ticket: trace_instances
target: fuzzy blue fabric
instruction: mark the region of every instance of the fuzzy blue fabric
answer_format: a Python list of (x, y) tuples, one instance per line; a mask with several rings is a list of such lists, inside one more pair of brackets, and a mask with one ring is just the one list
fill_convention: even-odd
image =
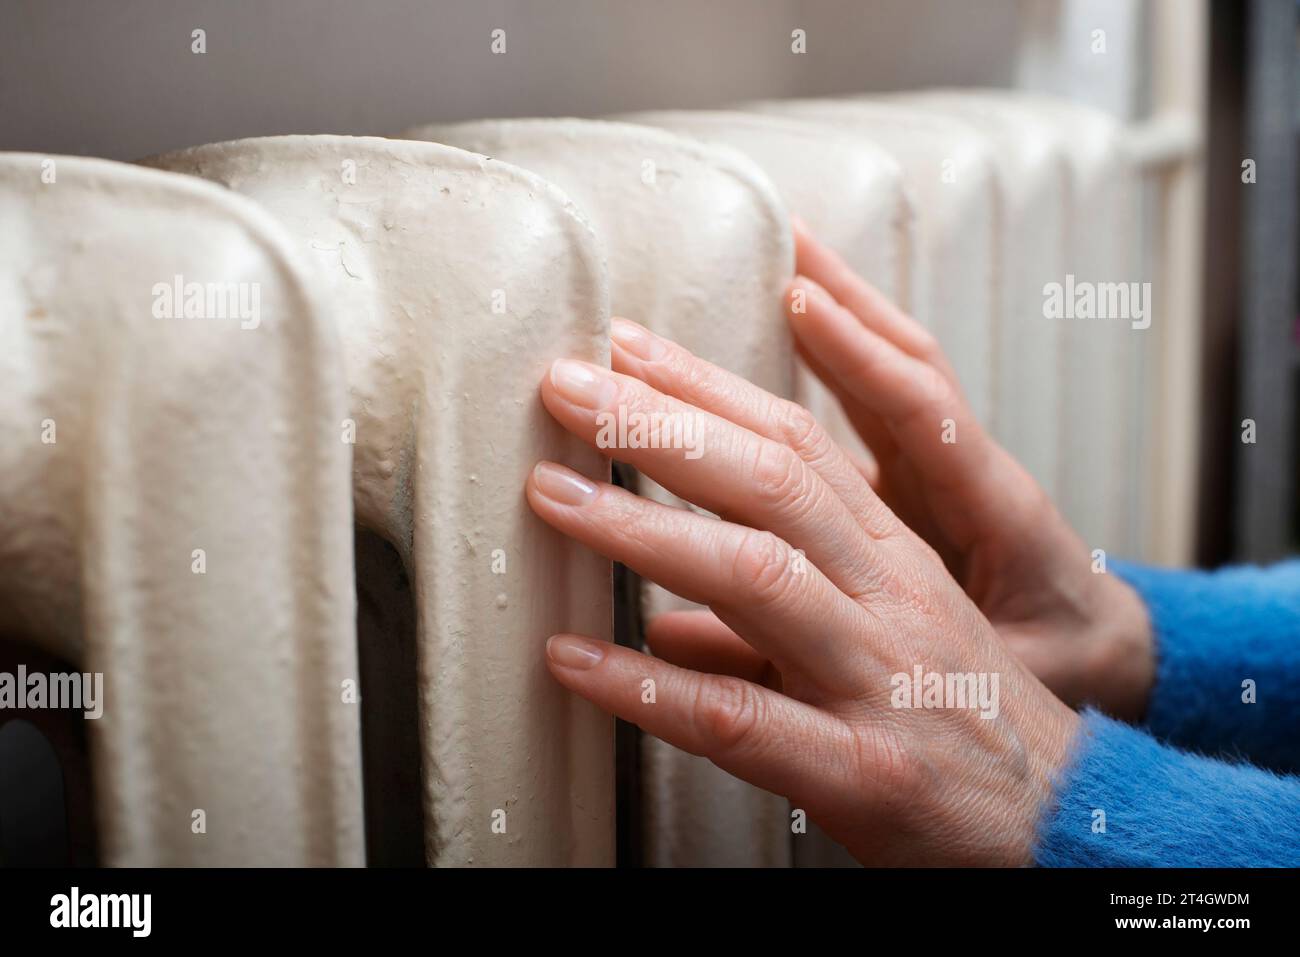
[(1089, 710), (1083, 713), (1082, 727), (1071, 759), (1057, 784), (1057, 802), (1041, 823), (1034, 858), (1040, 866), (1183, 867), (1217, 866), (1300, 867), (1300, 778), (1282, 776), (1248, 765), (1238, 765), (1176, 750), (1142, 731)]
[[(1240, 566), (1209, 572), (1160, 569), (1125, 563), (1112, 563), (1111, 569), (1136, 589), (1149, 608), (1156, 642), (1157, 675), (1145, 723), (1153, 735), (1185, 748), (1291, 772), (1300, 769), (1300, 560), (1264, 568)], [(1249, 700), (1247, 682), (1253, 683), (1253, 704)]]
[[(1056, 787), (1056, 801), (1041, 823), (1034, 859), (1042, 866), (1300, 866), (1300, 779), (1238, 762), (1244, 760), (1290, 772), (1300, 767), (1300, 561), (1265, 568), (1232, 567), (1213, 572), (1175, 571), (1114, 562), (1111, 569), (1138, 591), (1150, 611), (1158, 670), (1143, 731), (1086, 710), (1070, 760)], [(1229, 759), (1219, 760), (1177, 749), (1176, 745)]]

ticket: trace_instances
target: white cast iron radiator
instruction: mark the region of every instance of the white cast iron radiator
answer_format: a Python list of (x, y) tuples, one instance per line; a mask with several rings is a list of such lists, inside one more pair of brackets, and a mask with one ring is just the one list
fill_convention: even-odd
[[(0, 374), (0, 421), (13, 439), (0, 444), (0, 631), (79, 670), (104, 672), (106, 716), (90, 726), (93, 799), (101, 861), (111, 864), (267, 864), (598, 865), (615, 863), (614, 723), (548, 677), (541, 646), (557, 630), (613, 638), (610, 564), (547, 529), (526, 507), (521, 489), (534, 462), (547, 457), (602, 478), (609, 464), (548, 419), (536, 385), (557, 356), (607, 363), (609, 314), (627, 315), (776, 393), (804, 401), (858, 455), (868, 454), (827, 391), (796, 363), (779, 298), (794, 269), (788, 214), (796, 212), (861, 273), (937, 333), (981, 418), (1051, 493), (1093, 549), (1134, 558), (1184, 559), (1190, 516), (1157, 500), (1163, 477), (1191, 471), (1190, 446), (1149, 453), (1161, 383), (1195, 381), (1165, 346), (1171, 310), (1194, 300), (1189, 271), (1169, 267), (1169, 235), (1134, 212), (1160, 190), (1174, 150), (1084, 107), (1014, 92), (939, 90), (882, 96), (752, 103), (721, 111), (635, 113), (606, 120), (522, 119), (418, 127), (400, 137), (286, 136), (207, 145), (131, 164), (14, 154), (0, 156)], [(640, 841), (645, 864), (782, 866), (846, 862), (825, 837), (793, 831), (789, 805), (661, 742), (643, 739), (639, 754)], [(1149, 322), (1053, 318), (1046, 303), (1052, 284), (1150, 282)], [(684, 602), (648, 583), (638, 604), (646, 617)], [(214, 285), (225, 299), (258, 309), (210, 314)], [(667, 491), (640, 477), (641, 492), (681, 506)]]

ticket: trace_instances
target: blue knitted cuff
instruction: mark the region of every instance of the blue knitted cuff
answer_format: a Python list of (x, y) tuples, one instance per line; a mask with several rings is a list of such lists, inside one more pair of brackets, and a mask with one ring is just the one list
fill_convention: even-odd
[(1083, 712), (1082, 725), (1070, 760), (1057, 783), (1055, 802), (1042, 819), (1034, 857), (1039, 866), (1185, 867), (1214, 866), (1300, 867), (1300, 781), (1246, 765), (1235, 765), (1184, 752), (1160, 743), (1146, 733), (1090, 710)]
[(1265, 569), (1245, 566), (1225, 568), (1214, 572), (1178, 571), (1114, 562), (1110, 568), (1137, 590), (1150, 611), (1156, 641), (1157, 675), (1145, 725), (1158, 737), (1202, 752), (1242, 758), (1283, 771), (1300, 768), (1300, 562), (1290, 562)]

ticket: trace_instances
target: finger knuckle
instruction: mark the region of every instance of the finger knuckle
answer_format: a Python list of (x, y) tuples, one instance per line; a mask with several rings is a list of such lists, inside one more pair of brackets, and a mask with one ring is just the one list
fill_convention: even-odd
[(787, 589), (790, 578), (789, 548), (772, 532), (753, 530), (746, 532), (737, 549), (734, 561), (733, 576), (739, 589), (752, 601), (761, 604), (770, 604), (779, 601)]
[(774, 442), (762, 441), (755, 455), (752, 470), (752, 485), (759, 502), (766, 510), (784, 513), (799, 507), (806, 499), (809, 491), (808, 466), (790, 448)]
[(779, 434), (783, 442), (803, 457), (816, 454), (822, 450), (827, 440), (826, 434), (812, 412), (797, 403), (784, 402), (777, 416)]
[(883, 576), (882, 589), (893, 601), (894, 612), (900, 617), (914, 624), (918, 621), (930, 622), (942, 619), (946, 605), (940, 598), (937, 587), (924, 570), (908, 566), (893, 568)]
[(672, 371), (674, 377), (681, 385), (688, 395), (707, 394), (717, 387), (717, 370), (679, 344), (669, 342), (669, 352), (664, 360)]
[(905, 801), (920, 788), (925, 769), (923, 763), (904, 744), (901, 738), (884, 725), (858, 731), (854, 736), (855, 745), (851, 752), (855, 765), (855, 773), (859, 780), (871, 781), (878, 794), (896, 800), (901, 799)]
[(927, 407), (941, 411), (948, 410), (953, 404), (956, 394), (953, 384), (940, 370), (931, 365), (921, 365), (918, 375), (920, 380), (920, 388)]
[(939, 339), (931, 332), (923, 328), (918, 328), (915, 333), (916, 339), (915, 354), (924, 361), (928, 363), (940, 363), (946, 360)]
[(702, 682), (697, 690), (695, 713), (697, 725), (705, 731), (711, 749), (725, 753), (738, 751), (751, 745), (763, 723), (764, 701), (756, 687), (740, 679), (729, 677), (712, 677)]

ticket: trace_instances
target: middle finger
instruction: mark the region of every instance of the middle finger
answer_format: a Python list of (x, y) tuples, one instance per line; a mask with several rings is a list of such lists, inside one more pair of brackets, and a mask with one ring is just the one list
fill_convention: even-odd
[(555, 362), (541, 390), (545, 406), (564, 427), (604, 451), (633, 466), (671, 492), (725, 518), (760, 529), (769, 530), (805, 553), (807, 559), (854, 599), (878, 590), (876, 544), (864, 533), (851, 512), (814, 469), (787, 446), (662, 393), (642, 381), (581, 361), (562, 359)]
[(543, 462), (536, 467), (527, 485), (527, 498), (534, 511), (553, 527), (686, 599), (710, 606), (722, 621), (786, 674), (798, 672), (824, 691), (846, 696), (878, 679), (892, 653), (890, 636), (869, 610), (849, 599), (812, 565), (799, 566), (789, 545), (777, 536), (647, 500), (610, 484), (594, 482), (570, 469)]
[(817, 472), (856, 517), (864, 530), (875, 539), (887, 539), (901, 530), (900, 524), (873, 492), (848, 457), (806, 409), (789, 400), (779, 398), (739, 376), (699, 358), (681, 346), (625, 319), (616, 317), (611, 320), (612, 362), (616, 371), (628, 373), (665, 394), (718, 415), (750, 431), (788, 446)]

